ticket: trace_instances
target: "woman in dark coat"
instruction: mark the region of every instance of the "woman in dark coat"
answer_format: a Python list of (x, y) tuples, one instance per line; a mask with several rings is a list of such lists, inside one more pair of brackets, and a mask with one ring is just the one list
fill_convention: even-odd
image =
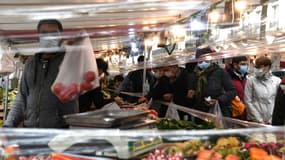
[(275, 101), (275, 103), (273, 112), (272, 121), (272, 125), (280, 126), (284, 125), (285, 121), (285, 77), (284, 77), (280, 86), (278, 90), (277, 95)]

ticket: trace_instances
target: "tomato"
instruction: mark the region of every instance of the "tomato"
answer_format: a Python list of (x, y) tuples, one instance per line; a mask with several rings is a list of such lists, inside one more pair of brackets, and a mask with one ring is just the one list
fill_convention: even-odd
[(87, 82), (91, 82), (96, 79), (95, 78), (96, 75), (94, 71), (87, 71), (84, 75), (84, 80)]
[(53, 92), (56, 94), (60, 94), (60, 92), (64, 89), (64, 85), (61, 83), (58, 83), (54, 84), (53, 88)]
[(225, 159), (226, 160), (241, 160), (239, 159), (241, 158), (236, 155), (230, 154), (226, 156)]
[(83, 82), (85, 83), (81, 83), (80, 87), (80, 91), (90, 90), (93, 89), (93, 84), (88, 82)]
[(152, 109), (150, 110), (148, 110), (149, 115), (150, 114), (154, 114), (152, 115), (158, 116), (158, 114), (156, 110)]
[(59, 95), (59, 99), (64, 102), (72, 100), (79, 92), (79, 89), (78, 84), (74, 83), (71, 84), (63, 90), (61, 91)]
[(75, 95), (79, 93), (79, 85), (75, 83), (73, 83), (69, 85), (68, 89), (70, 92), (70, 94)]
[(59, 95), (59, 99), (63, 102), (66, 102), (70, 100), (70, 98), (66, 93), (66, 91), (62, 91)]

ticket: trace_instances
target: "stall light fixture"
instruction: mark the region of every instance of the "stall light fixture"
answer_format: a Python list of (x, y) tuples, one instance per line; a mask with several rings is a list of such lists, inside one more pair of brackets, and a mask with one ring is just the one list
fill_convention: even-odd
[(219, 18), (220, 18), (220, 14), (218, 12), (214, 11), (213, 10), (210, 14), (209, 12), (209, 17), (211, 22), (218, 22)]
[(185, 36), (186, 35), (186, 31), (184, 27), (180, 25), (175, 25), (171, 27), (171, 31), (174, 36), (179, 38)]
[(53, 13), (47, 12), (49, 13), (40, 13), (34, 14), (30, 16), (30, 19), (35, 20), (40, 20), (49, 18), (58, 19), (63, 19), (74, 18), (75, 16), (74, 14), (66, 12), (58, 13)]
[(267, 44), (272, 44), (274, 42), (275, 38), (276, 37), (268, 35), (265, 37), (266, 39)]
[(152, 46), (153, 43), (152, 40), (146, 39), (144, 42), (145, 46), (149, 46), (148, 47)]
[(247, 8), (247, 4), (246, 1), (239, 1), (235, 2), (235, 7), (239, 12), (240, 10), (240, 12), (245, 10)]
[(154, 36), (152, 42), (153, 40), (153, 43), (157, 45), (159, 42), (159, 37), (158, 36)]
[(206, 29), (206, 25), (203, 23), (197, 20), (192, 20), (194, 21), (190, 22), (190, 27), (191, 31), (198, 31), (205, 30)]

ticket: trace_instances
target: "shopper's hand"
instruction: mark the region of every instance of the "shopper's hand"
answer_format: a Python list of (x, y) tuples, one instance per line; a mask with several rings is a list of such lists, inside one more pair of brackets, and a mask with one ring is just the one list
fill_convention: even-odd
[(139, 98), (138, 103), (147, 103), (148, 101), (148, 99), (144, 97), (140, 97), (142, 98)]
[(218, 100), (214, 99), (212, 99), (208, 101), (205, 101), (205, 104), (210, 107), (215, 107), (216, 103), (217, 105)]
[(193, 98), (195, 94), (195, 91), (193, 90), (188, 90), (187, 97), (189, 98)]
[(169, 101), (171, 101), (173, 97), (173, 94), (169, 93), (167, 93), (163, 95), (164, 100)]
[(122, 105), (123, 103), (123, 101), (121, 97), (117, 96), (114, 98), (114, 100), (118, 105)]

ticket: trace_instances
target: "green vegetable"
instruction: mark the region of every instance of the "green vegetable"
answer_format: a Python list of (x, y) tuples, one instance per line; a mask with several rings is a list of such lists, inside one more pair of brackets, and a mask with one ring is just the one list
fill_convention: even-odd
[(169, 119), (161, 119), (156, 125), (158, 129), (185, 129), (189, 130), (194, 129), (211, 129), (215, 128), (215, 126), (213, 122), (204, 122), (204, 123), (199, 125), (193, 122), (181, 120)]

